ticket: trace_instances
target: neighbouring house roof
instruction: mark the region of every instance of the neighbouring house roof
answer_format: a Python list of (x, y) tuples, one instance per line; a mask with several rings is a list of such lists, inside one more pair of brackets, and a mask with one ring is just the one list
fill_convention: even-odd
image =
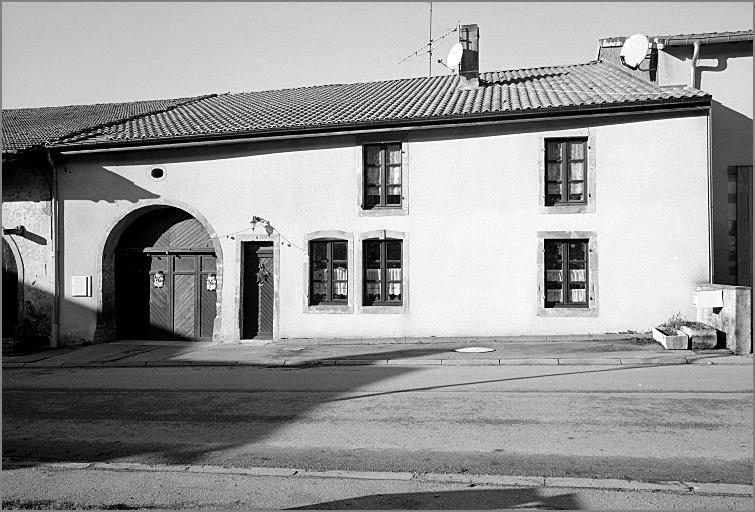
[(127, 120), (138, 116), (166, 110), (208, 96), (199, 96), (191, 98), (186, 98), (115, 103), (32, 108), (7, 109), (2, 111), (2, 139), (3, 153), (10, 153), (52, 143), (60, 139), (73, 136), (105, 125)]
[(165, 109), (106, 124), (58, 139), (51, 146), (96, 146), (111, 147), (144, 143), (173, 142), (213, 138), (248, 137), (316, 129), (336, 130), (357, 127), (371, 128), (431, 122), (460, 121), (496, 118), (529, 113), (564, 113), (611, 106), (619, 110), (651, 104), (679, 105), (709, 101), (710, 96), (696, 89), (683, 87), (661, 89), (609, 64), (597, 61), (583, 64), (481, 73), (478, 86), (454, 75), (254, 92), (217, 95), (184, 102)]
[[(657, 44), (661, 44), (667, 46), (682, 46), (691, 45), (697, 42), (702, 44), (723, 43), (730, 43), (746, 41), (753, 41), (753, 30), (744, 30), (740, 31), (716, 32), (695, 33), (671, 35), (648, 36), (648, 40)], [(601, 46), (619, 46), (628, 38), (622, 36), (600, 39)]]

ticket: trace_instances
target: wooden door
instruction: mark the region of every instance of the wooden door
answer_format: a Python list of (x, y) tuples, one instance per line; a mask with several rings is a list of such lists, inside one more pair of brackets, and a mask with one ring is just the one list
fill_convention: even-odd
[(162, 339), (211, 340), (216, 312), (216, 291), (213, 285), (216, 281), (216, 257), (211, 254), (181, 253), (171, 254), (149, 253), (133, 253), (120, 256), (118, 262), (123, 267), (118, 270), (119, 278), (116, 285), (117, 307), (119, 311), (119, 337), (133, 339)]
[(242, 260), (243, 264), (242, 311), (242, 339), (271, 339), (273, 335), (274, 307), (274, 263), (272, 243), (258, 243), (248, 242), (243, 244)]
[(753, 213), (752, 200), (752, 166), (741, 166), (737, 168), (736, 181), (736, 219), (737, 247), (736, 251), (737, 257), (737, 284), (741, 286), (752, 286), (752, 254), (751, 249), (752, 245), (752, 217)]

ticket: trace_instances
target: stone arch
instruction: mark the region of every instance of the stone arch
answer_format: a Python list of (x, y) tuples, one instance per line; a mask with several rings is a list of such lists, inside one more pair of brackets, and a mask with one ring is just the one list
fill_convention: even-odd
[(116, 340), (117, 330), (117, 322), (115, 294), (115, 252), (122, 235), (133, 223), (148, 213), (163, 209), (176, 209), (181, 210), (197, 220), (206, 231), (210, 238), (217, 262), (216, 314), (213, 324), (213, 340), (221, 339), (221, 333), (223, 274), (223, 251), (216, 232), (203, 215), (191, 206), (175, 201), (163, 199), (146, 204), (135, 205), (112, 222), (105, 231), (105, 234), (99, 245), (102, 258), (100, 282), (95, 294), (99, 299), (99, 304), (96, 327), (94, 335), (94, 342), (98, 343)]

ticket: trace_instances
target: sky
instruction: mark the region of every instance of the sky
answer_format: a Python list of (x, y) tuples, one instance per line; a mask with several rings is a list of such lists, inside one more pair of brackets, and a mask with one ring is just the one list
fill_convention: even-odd
[[(399, 62), (427, 44), (430, 36), (429, 2), (293, 2), (289, 3), (239, 2), (121, 2), (2, 2), (2, 107), (7, 108), (50, 106), (174, 98), (214, 93), (254, 91), (339, 83), (351, 83), (425, 76), (430, 72), (427, 53)], [(432, 36), (437, 39), (458, 24), (478, 24), (480, 33), (480, 70), (485, 71), (580, 63), (596, 59), (598, 38), (641, 33), (655, 35), (753, 29), (753, 2), (432, 2)], [(433, 62), (444, 58), (459, 36), (453, 33), (434, 44)], [(452, 73), (440, 64), (432, 64), (433, 76)]]

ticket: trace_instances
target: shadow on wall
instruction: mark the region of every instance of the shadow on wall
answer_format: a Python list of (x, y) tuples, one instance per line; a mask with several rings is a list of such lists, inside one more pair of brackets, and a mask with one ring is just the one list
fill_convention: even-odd
[(412, 510), (483, 510), (521, 508), (568, 510), (577, 510), (582, 508), (577, 495), (572, 493), (548, 496), (541, 490), (534, 488), (519, 488), (517, 489), (490, 489), (386, 494), (379, 494), (319, 503), (307, 506), (293, 508), (292, 510), (322, 509), (327, 510)]

